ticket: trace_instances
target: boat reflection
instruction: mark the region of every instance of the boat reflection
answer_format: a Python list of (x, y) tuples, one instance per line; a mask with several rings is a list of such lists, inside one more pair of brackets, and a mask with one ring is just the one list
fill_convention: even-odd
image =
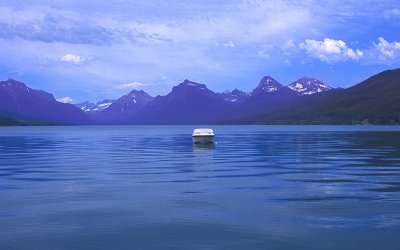
[(215, 143), (193, 143), (193, 150), (196, 151), (200, 151), (198, 152), (205, 151), (209, 151), (215, 149)]

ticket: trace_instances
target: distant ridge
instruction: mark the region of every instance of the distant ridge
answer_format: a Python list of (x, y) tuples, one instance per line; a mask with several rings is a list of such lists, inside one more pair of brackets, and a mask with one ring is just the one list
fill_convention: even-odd
[(224, 92), (219, 94), (223, 100), (229, 103), (242, 103), (248, 99), (250, 97), (251, 93), (249, 93), (236, 89), (232, 90), (234, 91), (226, 91)]
[(335, 89), (316, 79), (308, 77), (303, 77), (286, 86), (269, 76), (263, 76), (257, 86), (249, 93), (237, 89), (220, 93), (215, 93), (204, 84), (191, 81), (187, 79), (172, 88), (171, 92), (164, 96), (153, 97), (141, 90), (134, 90), (115, 101), (106, 100), (97, 104), (85, 103), (77, 104), (80, 108), (67, 104), (57, 102), (52, 95), (41, 90), (35, 90), (28, 87), (23, 83), (12, 79), (0, 82), (0, 116), (7, 117), (7, 122), (26, 120), (37, 120), (39, 124), (47, 123), (58, 124), (211, 124), (219, 123), (240, 124), (400, 124), (400, 69), (383, 71), (347, 89)]

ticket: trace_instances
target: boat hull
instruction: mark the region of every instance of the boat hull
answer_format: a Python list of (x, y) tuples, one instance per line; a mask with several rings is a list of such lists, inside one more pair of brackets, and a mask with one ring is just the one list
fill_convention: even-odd
[(197, 144), (210, 144), (214, 143), (214, 136), (210, 136), (204, 135), (206, 136), (193, 136), (192, 139), (193, 137), (193, 142)]

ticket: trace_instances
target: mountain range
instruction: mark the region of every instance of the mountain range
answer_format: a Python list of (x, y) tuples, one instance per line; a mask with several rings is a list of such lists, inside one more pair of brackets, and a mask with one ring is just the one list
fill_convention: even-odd
[(263, 77), (255, 88), (250, 92), (245, 92), (237, 89), (220, 93), (215, 93), (204, 84), (186, 80), (172, 88), (171, 92), (164, 96), (152, 97), (143, 91), (133, 90), (129, 93), (116, 100), (104, 100), (97, 103), (86, 102), (73, 105), (58, 102), (52, 95), (41, 90), (35, 90), (28, 87), (23, 83), (12, 79), (0, 82), (0, 118), (0, 124), (5, 120), (8, 125), (33, 124), (214, 124), (218, 123), (229, 124), (366, 124), (398, 124), (400, 120), (400, 69), (384, 71), (365, 80), (347, 89), (335, 89), (316, 79), (307, 77), (301, 78), (285, 86), (270, 76)]

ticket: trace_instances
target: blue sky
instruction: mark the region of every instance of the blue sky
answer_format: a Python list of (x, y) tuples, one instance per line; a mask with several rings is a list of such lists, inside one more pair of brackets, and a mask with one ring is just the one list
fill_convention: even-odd
[(349, 87), (382, 70), (400, 67), (400, 5), (397, 1), (357, 1), (353, 0), (299, 1), (284, 0), (272, 1), (244, 0), (216, 1), (206, 0), (200, 1), (176, 0), (135, 1), (113, 0), (88, 1), (74, 0), (32, 0), (28, 2), (19, 0), (0, 0), (0, 80), (12, 78), (23, 81), (31, 87), (53, 93), (55, 97), (74, 102), (101, 100), (107, 98), (117, 98), (133, 89), (142, 89), (152, 95), (165, 95), (177, 84), (187, 79), (207, 84), (210, 89), (220, 92), (237, 88), (250, 92), (264, 75), (270, 75), (283, 84), (288, 84), (303, 76), (315, 77), (334, 87)]

